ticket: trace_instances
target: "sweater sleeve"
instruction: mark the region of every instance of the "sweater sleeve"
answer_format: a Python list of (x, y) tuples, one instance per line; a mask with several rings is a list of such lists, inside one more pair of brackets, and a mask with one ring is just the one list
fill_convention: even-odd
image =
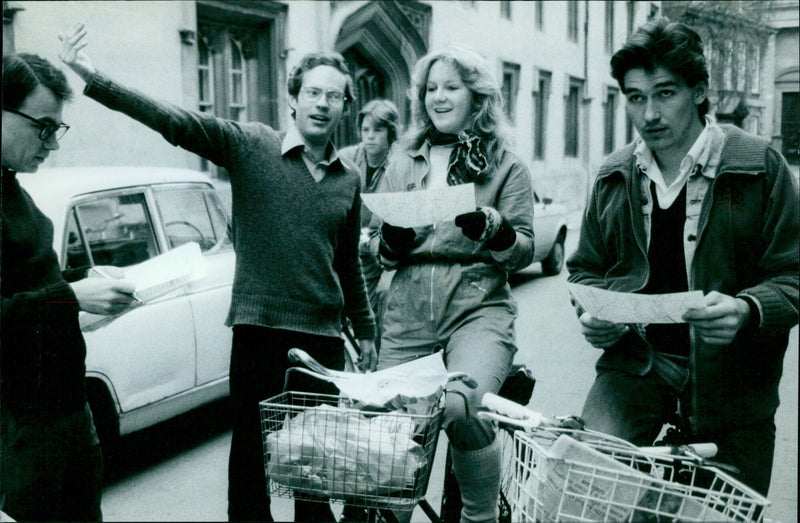
[(221, 119), (207, 113), (187, 110), (169, 103), (157, 101), (135, 90), (120, 85), (98, 72), (86, 84), (84, 94), (112, 110), (121, 112), (158, 132), (171, 144), (188, 150), (222, 167), (230, 165), (235, 142), (242, 138), (241, 125), (237, 122)]
[(800, 260), (800, 202), (798, 198), (798, 189), (785, 161), (773, 148), (767, 148), (767, 171), (778, 173), (773, 177), (767, 175), (767, 179), (774, 179), (769, 195), (762, 225), (761, 236), (764, 242), (764, 249), (758, 263), (768, 276), (760, 283), (742, 291), (738, 294), (757, 300), (761, 317), (759, 328), (763, 332), (784, 332), (798, 324), (798, 260)]
[(357, 189), (354, 200), (345, 223), (339, 233), (334, 261), (336, 271), (340, 280), (345, 302), (344, 307), (346, 316), (350, 319), (356, 338), (361, 339), (374, 339), (376, 334), (375, 321), (370, 306), (358, 252), (358, 248), (360, 233), (360, 190)]
[(53, 303), (76, 302), (76, 297), (69, 284), (62, 280), (33, 291), (19, 292), (7, 297), (3, 296), (0, 302), (0, 330), (5, 341), (15, 340), (15, 342), (1, 343), (4, 357), (10, 356), (6, 351), (14, 349), (28, 351), (33, 349), (34, 344), (29, 343), (31, 334), (47, 327), (37, 322), (37, 319), (45, 317), (44, 311)]

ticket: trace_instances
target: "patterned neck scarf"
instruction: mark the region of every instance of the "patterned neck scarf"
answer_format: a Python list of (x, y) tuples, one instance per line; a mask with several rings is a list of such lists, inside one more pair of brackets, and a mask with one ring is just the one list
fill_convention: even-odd
[(448, 185), (456, 185), (473, 182), (481, 184), (486, 178), (488, 164), (485, 147), (479, 134), (470, 134), (463, 130), (457, 135), (445, 134), (432, 129), (426, 134), (426, 139), (431, 146), (444, 145), (450, 145), (454, 146), (449, 158), (448, 165), (447, 179)]

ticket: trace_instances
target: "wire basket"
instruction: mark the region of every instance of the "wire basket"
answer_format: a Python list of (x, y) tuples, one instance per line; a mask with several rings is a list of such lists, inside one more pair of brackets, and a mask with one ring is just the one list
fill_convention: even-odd
[(676, 460), (675, 456), (647, 453), (636, 448), (582, 433), (579, 441), (565, 434), (527, 433), (518, 430), (515, 434), (516, 461), (512, 485), (508, 495), (516, 521), (761, 521), (768, 500), (721, 470), (688, 461)]
[(434, 458), (443, 412), (443, 402), (441, 397), (423, 414), (411, 414), (400, 411), (361, 410), (340, 396), (290, 391), (260, 402), (260, 407), (266, 471), (269, 494), (300, 499), (344, 501), (348, 505), (378, 508), (402, 509), (414, 507), (425, 494)]

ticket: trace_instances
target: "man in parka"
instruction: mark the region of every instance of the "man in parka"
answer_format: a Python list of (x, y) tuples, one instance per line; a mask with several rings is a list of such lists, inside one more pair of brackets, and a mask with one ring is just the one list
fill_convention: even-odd
[(582, 412), (588, 427), (617, 435), (639, 445), (651, 444), (662, 428), (675, 414), (695, 441), (714, 441), (720, 448), (716, 459), (739, 468), (739, 478), (765, 496), (769, 487), (775, 440), (774, 415), (779, 402), (778, 387), (790, 329), (798, 323), (798, 189), (783, 157), (765, 142), (734, 127), (718, 125), (708, 113), (708, 73), (700, 37), (687, 26), (658, 18), (640, 27), (611, 59), (612, 73), (627, 99), (626, 111), (641, 138), (610, 155), (600, 170), (584, 215), (578, 248), (568, 261), (569, 281), (616, 291), (656, 294), (696, 290), (703, 290), (705, 306), (685, 313), (682, 324), (621, 325), (599, 320), (577, 307), (582, 332), (591, 345), (604, 351), (597, 364), (597, 375)]

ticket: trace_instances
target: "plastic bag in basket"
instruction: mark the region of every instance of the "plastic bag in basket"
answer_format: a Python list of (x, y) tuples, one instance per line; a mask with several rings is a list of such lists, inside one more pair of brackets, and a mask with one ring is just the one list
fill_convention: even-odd
[(368, 417), (353, 411), (347, 411), (324, 405), (304, 411), (286, 423), (282, 429), (267, 435), (267, 448), (270, 457), (266, 471), (272, 480), (295, 489), (328, 497), (345, 497), (370, 494), (387, 495), (413, 485), (416, 472), (427, 463), (422, 447), (413, 440), (413, 423), (410, 418), (389, 414)]

